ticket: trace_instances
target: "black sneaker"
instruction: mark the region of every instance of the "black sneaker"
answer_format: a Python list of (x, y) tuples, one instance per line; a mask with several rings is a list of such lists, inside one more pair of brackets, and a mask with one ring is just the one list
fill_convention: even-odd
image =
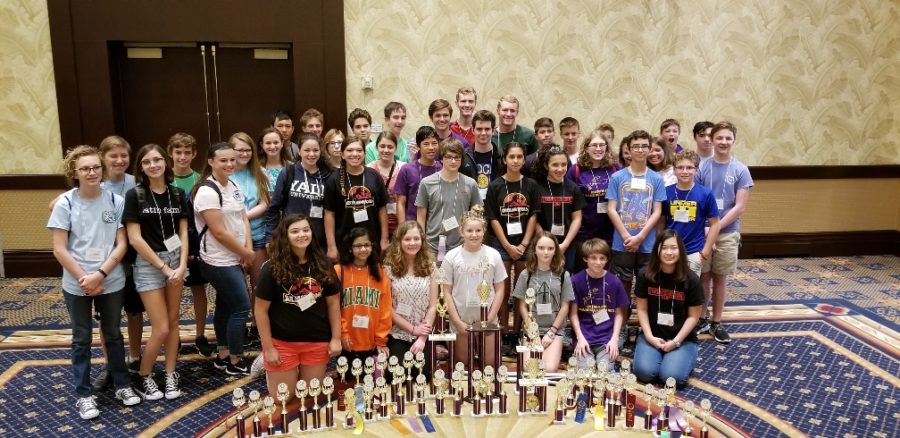
[(230, 375), (248, 375), (249, 373), (250, 366), (242, 356), (237, 363), (231, 363), (230, 359), (226, 359), (227, 363), (225, 370), (226, 373)]
[(206, 357), (211, 356), (215, 351), (214, 346), (209, 343), (207, 338), (203, 335), (195, 337), (195, 345), (200, 354)]
[(229, 357), (227, 356), (224, 358), (219, 358), (217, 355), (213, 363), (213, 364), (216, 369), (225, 370), (227, 369), (227, 367), (230, 363)]
[(100, 372), (98, 374), (93, 383), (94, 391), (99, 392), (105, 390), (110, 387), (112, 382), (111, 375), (107, 366), (104, 365)]
[(698, 323), (696, 327), (696, 334), (708, 333), (710, 331), (710, 327), (709, 320), (706, 318), (701, 318)]
[(723, 324), (719, 322), (711, 322), (709, 326), (709, 331), (710, 333), (716, 341), (723, 344), (727, 344), (731, 343), (731, 338), (724, 328)]

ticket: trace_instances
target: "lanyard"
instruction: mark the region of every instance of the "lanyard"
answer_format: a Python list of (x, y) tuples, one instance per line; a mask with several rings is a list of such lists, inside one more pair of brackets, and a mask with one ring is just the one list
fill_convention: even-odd
[[(672, 304), (671, 304), (669, 313), (674, 314), (674, 307), (675, 297), (677, 293), (677, 287), (673, 286)], [(662, 313), (661, 310), (661, 285), (658, 285), (658, 313)]]
[[(446, 210), (446, 206), (443, 202), (443, 178), (439, 176), (439, 188), (438, 193), (440, 197), (441, 215), (441, 220), (446, 219), (445, 214)], [(456, 189), (453, 193), (453, 201), (451, 205), (451, 215), (453, 211), (457, 206), (457, 194), (460, 190), (459, 185), (460, 177), (461, 176), (457, 175), (456, 185)]]
[[(504, 180), (504, 184), (506, 191), (506, 197), (503, 199), (505, 200), (509, 198), (509, 190), (508, 185), (509, 181), (507, 180), (505, 175), (501, 178)], [(523, 190), (524, 183), (523, 185), (524, 176), (520, 175), (520, 179), (518, 181), (520, 194)], [(510, 211), (506, 216), (507, 226), (510, 222), (510, 217), (512, 212)], [(521, 224), (521, 213), (517, 211), (517, 221)], [(504, 202), (501, 200), (501, 209), (503, 206)]]
[[(684, 200), (689, 200), (690, 196), (691, 193), (695, 185), (693, 182), (691, 187), (688, 191), (686, 195)], [(674, 192), (676, 201), (680, 201), (681, 199), (680, 200), (678, 196), (678, 192), (679, 190), (677, 186), (676, 185)]]
[[(594, 173), (594, 168), (589, 168), (589, 172), (590, 172), (592, 177), (591, 181), (588, 185), (588, 192), (591, 193), (598, 191), (598, 187), (599, 183), (598, 183), (596, 175)], [(609, 169), (605, 168), (604, 170), (606, 174), (607, 186), (610, 176)]]
[[(592, 288), (590, 282), (591, 278), (589, 274), (585, 270), (585, 277), (587, 288), (588, 294), (585, 298), (584, 306), (588, 306), (593, 304), (593, 293), (596, 288)], [(606, 297), (607, 299), (606, 290), (606, 286), (605, 275), (601, 278), (602, 282), (602, 307), (606, 309)]]
[[(551, 209), (551, 225), (557, 225), (555, 221), (555, 198), (552, 191), (551, 183), (548, 178), (547, 182), (551, 200), (552, 201), (550, 205)], [(565, 203), (563, 199), (561, 199), (565, 197), (565, 186), (564, 182), (561, 183), (562, 191), (561, 198), (559, 203), (560, 203), (562, 211), (561, 216), (561, 225), (565, 225)]]
[[(166, 234), (164, 228), (162, 218), (162, 211), (159, 207), (155, 198), (155, 194), (148, 186), (147, 189), (150, 193), (151, 198), (153, 199), (154, 205), (157, 209), (160, 226), (160, 230), (161, 234), (164, 239), (166, 238)], [(171, 193), (167, 185), (166, 189), (166, 193), (169, 203), (168, 207), (173, 209), (172, 202)], [(174, 221), (174, 213), (169, 213), (170, 218), (172, 225), (173, 231), (173, 235), (178, 233), (177, 232)]]

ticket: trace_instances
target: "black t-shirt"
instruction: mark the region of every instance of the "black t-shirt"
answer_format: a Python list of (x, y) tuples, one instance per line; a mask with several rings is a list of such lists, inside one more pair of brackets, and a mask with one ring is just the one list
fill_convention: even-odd
[[(326, 298), (339, 292), (337, 285), (322, 282), (310, 274), (309, 265), (301, 265), (297, 280), (292, 284), (283, 284), (275, 280), (271, 272), (271, 263), (267, 261), (261, 268), (257, 287), (255, 293), (257, 297), (271, 302), (268, 312), (272, 338), (288, 342), (327, 342), (331, 340), (331, 330), (328, 314)], [(308, 298), (303, 297), (311, 294), (315, 299), (314, 303), (304, 311), (300, 307)]]
[[(688, 279), (676, 284), (671, 274), (660, 272), (659, 276), (660, 284), (648, 281), (645, 276), (646, 268), (640, 270), (635, 285), (635, 297), (647, 299), (647, 312), (653, 336), (667, 340), (673, 339), (681, 329), (688, 315), (688, 307), (704, 305), (705, 297), (700, 279), (692, 271), (688, 271)], [(674, 325), (669, 327), (657, 325), (660, 309), (667, 313), (671, 312), (674, 316)], [(693, 329), (684, 341), (696, 341), (697, 337)]]
[(540, 213), (538, 221), (544, 231), (552, 232), (552, 225), (563, 225), (565, 235), (556, 237), (561, 241), (568, 232), (572, 221), (572, 211), (582, 211), (585, 205), (585, 200), (583, 195), (576, 184), (564, 177), (562, 183), (554, 183), (545, 180), (537, 183), (540, 202)]
[(182, 189), (169, 185), (166, 192), (159, 194), (155, 193), (146, 186), (142, 185), (146, 198), (143, 205), (139, 205), (137, 190), (133, 188), (126, 193), (122, 221), (126, 225), (130, 222), (140, 223), (141, 235), (145, 241), (154, 252), (166, 251), (164, 240), (179, 232), (179, 220), (188, 219), (190, 212), (185, 193)]
[[(387, 204), (387, 192), (381, 175), (374, 169), (365, 166), (363, 173), (359, 175), (352, 175), (348, 172), (334, 171), (326, 182), (325, 188), (324, 209), (334, 213), (335, 219), (335, 238), (340, 246), (342, 237), (354, 227), (365, 227), (369, 231), (371, 240), (375, 245), (379, 244), (381, 237), (381, 228), (379, 220), (379, 210)], [(365, 220), (357, 222), (354, 217), (354, 212), (365, 210), (367, 216)], [(345, 197), (341, 193), (341, 180), (342, 176), (344, 181)]]
[[(508, 183), (504, 177), (500, 177), (489, 184), (485, 200), (485, 216), (488, 221), (497, 220), (500, 224), (508, 241), (514, 246), (522, 243), (530, 216), (540, 212), (540, 204), (537, 183), (532, 179), (524, 177), (519, 181)], [(520, 234), (510, 235), (508, 229), (508, 223), (521, 223), (521, 230)]]

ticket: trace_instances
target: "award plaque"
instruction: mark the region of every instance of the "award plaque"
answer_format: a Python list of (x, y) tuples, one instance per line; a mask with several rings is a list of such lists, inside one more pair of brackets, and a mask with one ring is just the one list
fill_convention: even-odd
[(246, 401), (243, 389), (239, 388), (235, 388), (233, 392), (232, 400), (233, 404), (237, 411), (236, 420), (237, 438), (245, 438), (245, 422), (244, 418), (242, 414), (242, 408)]
[(305, 399), (308, 393), (306, 381), (302, 380), (298, 380), (295, 389), (295, 394), (299, 402), (299, 410), (298, 415), (299, 431), (304, 432), (308, 430), (308, 419)]
[(254, 390), (250, 392), (249, 397), (248, 406), (254, 411), (253, 428), (253, 434), (254, 438), (262, 436), (262, 432), (260, 420), (258, 413), (260, 406), (261, 401), (259, 392)]
[(266, 396), (263, 400), (263, 413), (267, 416), (268, 422), (267, 431), (267, 435), (271, 436), (275, 434), (275, 428), (273, 420), (273, 414), (275, 411), (275, 400), (270, 396)]
[(334, 407), (331, 399), (331, 395), (335, 390), (334, 382), (332, 377), (327, 376), (323, 379), (322, 392), (326, 397), (325, 412), (325, 429), (335, 429), (334, 412)]

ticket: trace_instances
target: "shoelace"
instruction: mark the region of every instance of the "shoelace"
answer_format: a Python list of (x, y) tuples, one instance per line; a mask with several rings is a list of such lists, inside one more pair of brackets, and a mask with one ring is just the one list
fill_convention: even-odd
[(154, 380), (150, 376), (146, 376), (144, 380), (144, 388), (146, 393), (150, 394), (159, 392), (159, 390), (158, 386)]
[(80, 410), (85, 411), (91, 409), (96, 409), (97, 405), (95, 400), (93, 396), (83, 398), (78, 400), (77, 406)]
[(177, 372), (175, 372), (166, 375), (166, 392), (174, 391), (178, 391), (179, 375)]

